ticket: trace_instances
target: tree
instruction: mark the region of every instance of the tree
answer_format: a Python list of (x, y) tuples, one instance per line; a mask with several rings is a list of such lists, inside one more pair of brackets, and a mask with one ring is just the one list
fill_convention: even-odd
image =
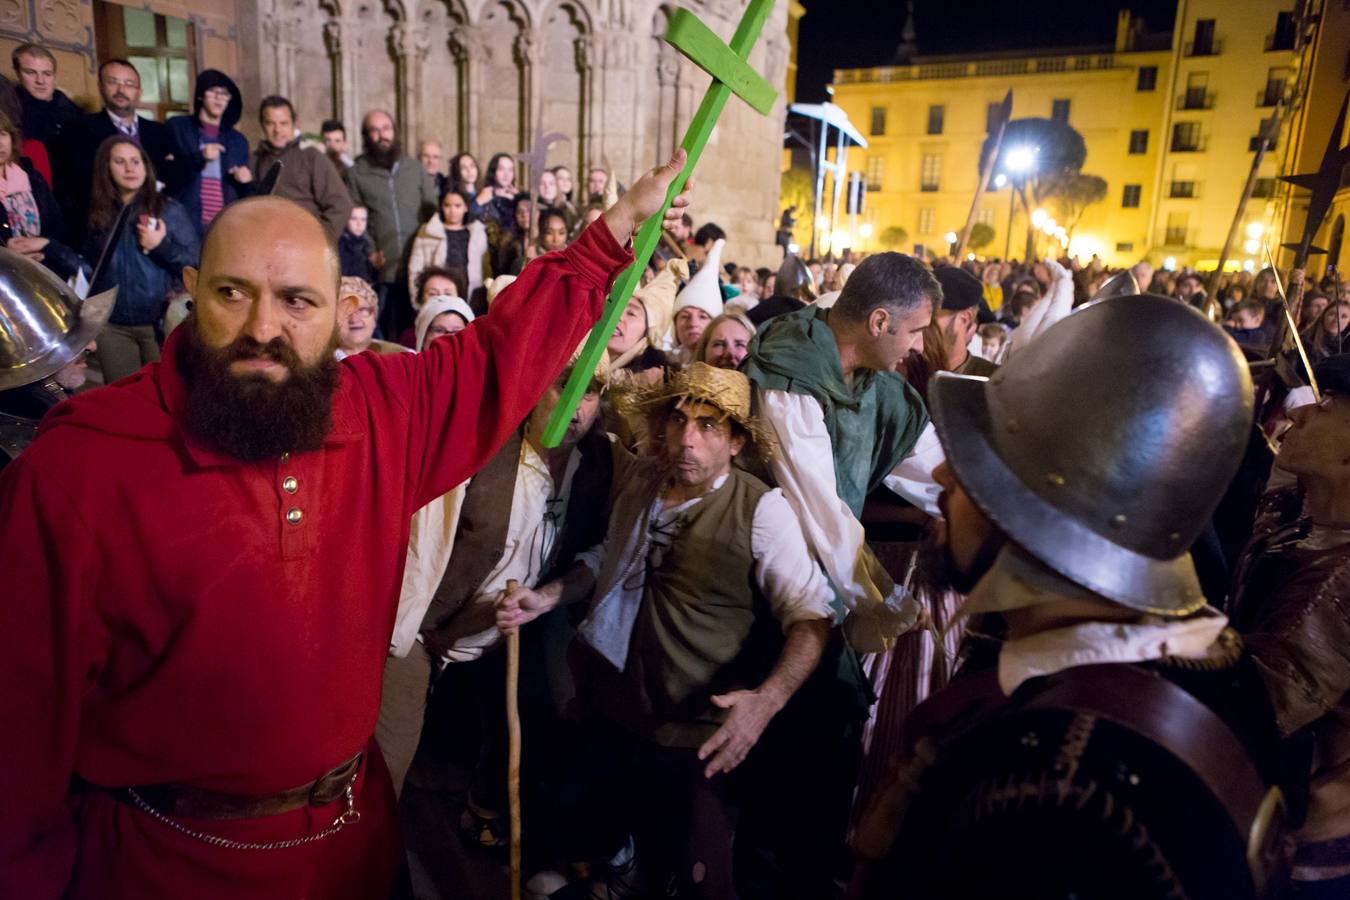
[(1067, 234), (1071, 236), (1087, 207), (1106, 198), (1108, 187), (1107, 181), (1102, 177), (1089, 174), (1079, 173), (1065, 180), (1056, 193), (1055, 198), (1060, 211)]
[(968, 243), (969, 248), (973, 251), (977, 251), (987, 246), (992, 243), (995, 237), (995, 232), (992, 226), (981, 222), (977, 222), (972, 225)]
[(889, 226), (882, 231), (879, 237), (879, 243), (884, 247), (890, 248), (892, 250), (899, 250), (907, 241), (909, 236), (906, 230), (900, 226)]
[[(1059, 193), (1066, 183), (1078, 175), (1086, 159), (1086, 145), (1081, 135), (1064, 121), (1040, 118), (1014, 119), (1007, 124), (993, 172), (1005, 174), (1020, 198), (1028, 222), (1025, 259), (1032, 257), (1034, 234), (1030, 219), (1032, 209)], [(994, 149), (995, 134), (989, 134), (982, 148), (979, 162), (981, 169)], [(1028, 165), (1019, 168), (1016, 164), (1020, 159), (1027, 162), (1027, 153), (1032, 153)]]

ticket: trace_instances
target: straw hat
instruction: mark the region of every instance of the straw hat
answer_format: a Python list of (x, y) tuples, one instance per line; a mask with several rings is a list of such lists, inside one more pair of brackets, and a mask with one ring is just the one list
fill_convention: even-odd
[(773, 451), (773, 434), (752, 411), (750, 381), (746, 375), (736, 370), (717, 368), (702, 362), (695, 362), (663, 384), (636, 391), (628, 401), (635, 410), (649, 411), (661, 405), (674, 401), (708, 404), (715, 407), (748, 432), (761, 457), (767, 458)]

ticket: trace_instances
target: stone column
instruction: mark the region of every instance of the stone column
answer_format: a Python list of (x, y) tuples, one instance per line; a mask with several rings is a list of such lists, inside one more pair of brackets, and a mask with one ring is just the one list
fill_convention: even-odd
[(658, 159), (667, 159), (673, 152), (680, 133), (677, 106), (681, 68), (681, 54), (671, 45), (662, 41), (657, 56), (657, 72), (658, 94), (656, 101), (658, 113), (655, 152)]
[(361, 57), (364, 41), (362, 24), (355, 19), (329, 19), (324, 25), (324, 38), (332, 70), (332, 112), (345, 126), (348, 139), (349, 152), (355, 155), (359, 154), (361, 143), (361, 111), (360, 107), (361, 87)]
[[(543, 59), (543, 44), (531, 29), (518, 32), (514, 42), (514, 58), (521, 74), (521, 92), (518, 119), (518, 145), (521, 150), (527, 152), (531, 149), (537, 123), (541, 121), (542, 91), (540, 81), (544, 74)], [(529, 178), (534, 179), (537, 173), (528, 173)]]
[(262, 28), (264, 41), (270, 47), (274, 73), (273, 88), (276, 93), (289, 98), (292, 94), (295, 82), (295, 56), (302, 25), (295, 19), (275, 16), (265, 19)]
[(463, 25), (451, 31), (449, 37), (449, 47), (458, 67), (458, 78), (459, 102), (458, 106), (459, 148), (472, 153), (480, 159), (480, 165), (485, 165), (487, 161), (481, 160), (482, 140), (480, 121), (481, 98), (484, 85), (484, 70), (486, 54), (485, 39), (478, 27)]
[(585, 178), (585, 173), (581, 171), (587, 164), (596, 142), (596, 135), (603, 120), (596, 110), (595, 95), (595, 74), (603, 65), (603, 44), (595, 35), (587, 34), (575, 40), (575, 60), (580, 79), (581, 132), (578, 136), (577, 145), (575, 149), (577, 162), (574, 168), (580, 178)]
[(396, 117), (402, 141), (407, 152), (416, 153), (413, 143), (419, 139), (422, 122), (422, 92), (423, 72), (430, 47), (430, 29), (425, 26), (413, 26), (406, 22), (398, 22), (391, 28), (390, 35), (391, 48), (395, 59), (396, 85)]

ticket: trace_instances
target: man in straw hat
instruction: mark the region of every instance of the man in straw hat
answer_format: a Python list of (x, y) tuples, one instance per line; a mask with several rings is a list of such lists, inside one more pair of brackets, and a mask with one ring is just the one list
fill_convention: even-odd
[(641, 890), (659, 888), (673, 878), (682, 897), (732, 898), (731, 845), (738, 815), (729, 795), (728, 775), (744, 761), (768, 725), (816, 667), (830, 627), (830, 587), (809, 554), (797, 520), (782, 495), (732, 463), (758, 443), (763, 450), (763, 429), (750, 412), (750, 385), (743, 374), (697, 362), (647, 398), (664, 438), (662, 456), (639, 459), (616, 499), (604, 543), (558, 581), (506, 596), (499, 607), (498, 624), (506, 632), (559, 605), (595, 596), (579, 632), (593, 745), (583, 757), (597, 781), (568, 819), (566, 857), (573, 860), (610, 858), (633, 835), (638, 866), (628, 882)]
[(0, 897), (44, 898), (373, 898), (387, 895), (397, 857), (392, 791), (371, 739), (414, 512), (486, 465), (529, 412), (597, 318), (610, 285), (633, 258), (625, 246), (641, 222), (659, 210), (685, 160), (681, 153), (649, 173), (566, 250), (534, 260), (483, 321), (414, 353), (334, 355), (339, 324), (354, 306), (339, 302), (338, 256), (320, 222), (291, 201), (267, 196), (233, 203), (211, 223), (198, 268), (184, 271), (194, 313), (168, 338), (161, 361), (110, 387), (73, 398), (49, 415), (34, 444), (0, 476), (0, 558), (6, 561), (5, 603), (0, 604), (0, 682), (25, 688), (0, 692), (0, 720), (8, 728), (7, 764), (0, 768)]
[[(1246, 448), (1253, 410), (1252, 380), (1237, 347), (1199, 313), (1164, 297), (1118, 296), (1082, 308), (1038, 337), (1035, 351), (1014, 358), (990, 379), (941, 372), (929, 386), (934, 420), (948, 457), (937, 471), (945, 520), (945, 546), (958, 588), (969, 593), (962, 613), (998, 613), (1008, 632), (993, 662), (957, 679), (914, 711), (905, 725), (905, 762), (893, 787), (876, 799), (860, 826), (857, 847), (869, 862), (863, 897), (964, 898), (968, 897), (1247, 898), (1266, 896), (1278, 881), (1282, 820), (1273, 716), (1256, 672), (1222, 613), (1207, 606), (1189, 551), (1225, 492)], [(1206, 375), (1179, 392), (1174, 377), (1178, 348)], [(1143, 373), (1131, 390), (1121, 391), (1114, 374), (1127, 369)]]

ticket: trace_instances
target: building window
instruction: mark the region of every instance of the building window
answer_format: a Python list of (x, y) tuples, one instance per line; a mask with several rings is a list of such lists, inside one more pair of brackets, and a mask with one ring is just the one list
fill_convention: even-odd
[(1181, 98), (1181, 108), (1188, 110), (1200, 110), (1210, 108), (1212, 104), (1207, 91), (1207, 72), (1194, 72), (1187, 75), (1187, 84), (1185, 92)]
[(1215, 38), (1215, 19), (1200, 19), (1196, 21), (1193, 41), (1187, 47), (1187, 56), (1205, 56), (1216, 55), (1220, 50), (1220, 44)]
[(977, 211), (976, 218), (976, 223), (987, 225), (992, 227), (994, 224), (996, 212), (993, 208), (981, 208)]
[(1139, 208), (1140, 204), (1142, 190), (1142, 186), (1138, 184), (1126, 184), (1123, 189), (1122, 204), (1122, 208)]
[(1168, 212), (1164, 243), (1168, 246), (1186, 246), (1187, 236), (1188, 214), (1184, 212)]
[(1156, 86), (1158, 70), (1156, 66), (1141, 66), (1138, 71), (1137, 84), (1137, 92), (1151, 92), (1155, 90)]
[(871, 108), (871, 123), (869, 132), (870, 136), (884, 136), (886, 132), (886, 125), (887, 111), (885, 106), (876, 106)]
[(1276, 179), (1272, 177), (1259, 177), (1254, 180), (1252, 195), (1253, 198), (1269, 198), (1273, 196), (1274, 192)]
[(877, 155), (869, 155), (866, 161), (865, 180), (868, 192), (874, 192), (882, 190), (882, 185), (885, 172), (884, 157)]
[(1001, 102), (993, 102), (987, 104), (986, 121), (986, 133), (992, 133), (1000, 119), (1002, 104)]
[(1200, 150), (1200, 124), (1196, 122), (1174, 123), (1170, 151), (1177, 152), (1194, 152)]
[(1070, 99), (1053, 99), (1052, 104), (1051, 119), (1058, 122), (1064, 123), (1068, 123), (1070, 111)]
[(1252, 137), (1249, 142), (1249, 152), (1257, 152), (1264, 138), (1266, 142), (1266, 152), (1272, 152), (1277, 149), (1278, 135), (1274, 129), (1274, 117), (1262, 118), (1257, 134)]
[(935, 223), (935, 212), (933, 208), (928, 207), (919, 209), (918, 213), (917, 232), (922, 235), (932, 234)]
[(928, 107), (927, 130), (927, 134), (932, 135), (941, 135), (944, 129), (945, 105), (931, 105)]
[(1131, 252), (1134, 248), (1133, 242), (1117, 242), (1115, 246), (1116, 252), (1121, 253)]
[(95, 7), (99, 55), (101, 59), (120, 58), (128, 60), (138, 71), (141, 83), (140, 110), (161, 122), (170, 115), (191, 112), (196, 71), (195, 27), (187, 20), (158, 14), (146, 9), (99, 2)]
[(940, 188), (941, 156), (937, 154), (924, 154), (921, 161), (921, 178), (920, 191), (925, 192), (937, 192)]
[(1129, 147), (1129, 153), (1135, 155), (1146, 154), (1148, 150), (1148, 130), (1144, 129), (1142, 130), (1132, 130), (1130, 134)]
[(1287, 67), (1277, 67), (1268, 69), (1267, 81), (1264, 88), (1258, 95), (1258, 107), (1272, 107), (1279, 103), (1284, 96), (1290, 72)]
[(1187, 199), (1196, 197), (1196, 186), (1194, 181), (1174, 181), (1170, 182), (1169, 193), (1169, 198), (1185, 198)]
[(1266, 51), (1288, 51), (1294, 49), (1295, 33), (1293, 15), (1291, 11), (1277, 12), (1277, 19), (1274, 31), (1266, 39)]

